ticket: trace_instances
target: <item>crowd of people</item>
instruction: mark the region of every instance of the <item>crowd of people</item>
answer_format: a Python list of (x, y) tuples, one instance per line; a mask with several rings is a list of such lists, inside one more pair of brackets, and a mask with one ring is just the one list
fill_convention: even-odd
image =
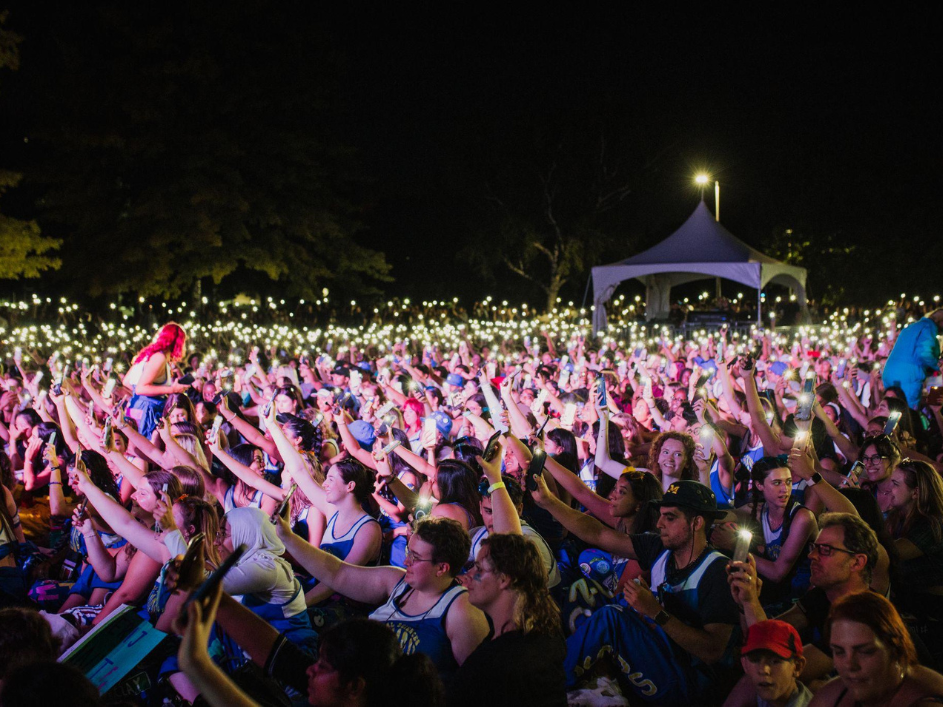
[[(401, 335), (387, 347), (249, 343), (245, 357), (191, 350), (185, 328), (171, 321), (139, 350), (104, 349), (73, 361), (29, 346), (5, 347), (0, 412), (0, 705), (68, 704), (331, 705), (836, 705), (943, 704), (943, 549), (943, 392), (939, 377), (943, 310), (934, 310), (907, 326), (828, 339), (755, 332), (625, 341), (549, 327), (542, 336), (500, 341), (463, 326), (439, 342)], [(133, 671), (103, 695), (62, 655), (128, 606), (164, 636)]]

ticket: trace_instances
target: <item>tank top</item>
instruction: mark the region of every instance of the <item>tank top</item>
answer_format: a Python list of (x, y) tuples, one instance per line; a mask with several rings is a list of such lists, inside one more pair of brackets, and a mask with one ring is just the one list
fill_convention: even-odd
[[(133, 387), (137, 385), (140, 379), (146, 364), (149, 359), (144, 359), (132, 365), (125, 377), (123, 382), (126, 387)], [(163, 375), (155, 378), (151, 383), (155, 385), (164, 385), (171, 377), (169, 364), (165, 363)]]
[(719, 461), (715, 460), (709, 473), (711, 488), (715, 495), (717, 508), (734, 508), (734, 499), (723, 486), (720, 478), (719, 467)]
[[(342, 560), (346, 560), (354, 544), (357, 534), (366, 526), (372, 523), (379, 527), (379, 523), (367, 514), (363, 514), (351, 527), (348, 531), (338, 538), (335, 533), (336, 523), (339, 513), (335, 512), (328, 521), (321, 544), (319, 548)], [(373, 558), (366, 564), (371, 565), (375, 564), (379, 558), (379, 553)]]
[(470, 531), (475, 525), (475, 520), (469, 511), (465, 507), (458, 503), (447, 503), (438, 505), (445, 506), (453, 506), (463, 511), (466, 517), (467, 525), (467, 529)]
[(404, 597), (412, 589), (402, 578), (394, 588), (385, 604), (370, 614), (370, 619), (385, 623), (393, 630), (399, 641), (405, 655), (421, 652), (430, 658), (443, 678), (453, 674), (458, 668), (445, 627), (447, 614), (451, 606), (460, 595), (466, 592), (465, 588), (455, 583), (445, 591), (434, 605), (424, 612), (417, 615), (407, 614), (399, 609)]
[[(224, 496), (223, 505), (224, 513), (227, 513), (235, 508), (236, 508), (234, 496), (235, 485), (228, 488)], [(249, 507), (261, 508), (261, 505), (263, 494), (260, 490), (255, 490), (254, 494), (247, 505)]]

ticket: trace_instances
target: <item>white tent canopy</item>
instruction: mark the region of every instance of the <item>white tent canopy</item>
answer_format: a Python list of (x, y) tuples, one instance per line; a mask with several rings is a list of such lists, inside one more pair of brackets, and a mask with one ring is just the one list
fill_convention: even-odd
[(734, 236), (716, 220), (702, 200), (693, 213), (678, 230), (660, 243), (639, 254), (617, 263), (592, 268), (594, 302), (593, 325), (596, 332), (606, 329), (605, 304), (621, 282), (635, 278), (646, 284), (647, 320), (667, 318), (670, 308), (670, 293), (673, 286), (697, 280), (719, 277), (737, 282), (760, 291), (770, 282), (783, 285), (793, 290), (802, 309), (806, 307), (806, 270), (774, 259), (752, 248)]

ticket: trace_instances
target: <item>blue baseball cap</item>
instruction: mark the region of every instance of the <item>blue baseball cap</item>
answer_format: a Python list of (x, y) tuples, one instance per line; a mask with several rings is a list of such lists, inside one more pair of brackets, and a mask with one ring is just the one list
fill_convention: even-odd
[(372, 449), (374, 443), (376, 438), (376, 434), (374, 428), (369, 424), (362, 420), (357, 420), (352, 422), (348, 425), (348, 429), (363, 449), (368, 450)]
[(428, 417), (423, 419), (431, 419), (435, 420), (437, 430), (444, 436), (448, 436), (452, 428), (452, 419), (445, 412), (440, 410), (433, 413)]
[(446, 379), (446, 384), (457, 387), (463, 387), (465, 383), (465, 379), (457, 373), (450, 373)]
[(767, 370), (768, 372), (779, 376), (783, 376), (788, 368), (787, 364), (782, 361), (774, 361), (767, 366)]

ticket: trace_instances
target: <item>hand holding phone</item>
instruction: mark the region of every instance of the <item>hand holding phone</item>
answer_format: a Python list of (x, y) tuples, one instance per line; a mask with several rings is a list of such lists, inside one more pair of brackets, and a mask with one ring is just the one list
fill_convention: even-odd
[(184, 606), (186, 607), (190, 604), (196, 601), (203, 601), (206, 597), (211, 595), (222, 582), (225, 577), (239, 561), (245, 553), (247, 549), (246, 544), (241, 544), (228, 556), (212, 574), (210, 577), (205, 580), (187, 600)]
[(283, 500), (279, 505), (271, 517), (272, 524), (277, 524), (278, 518), (283, 517), (287, 519), (287, 512), (289, 508), (291, 498), (297, 490), (299, 486), (295, 483), (292, 483)]

